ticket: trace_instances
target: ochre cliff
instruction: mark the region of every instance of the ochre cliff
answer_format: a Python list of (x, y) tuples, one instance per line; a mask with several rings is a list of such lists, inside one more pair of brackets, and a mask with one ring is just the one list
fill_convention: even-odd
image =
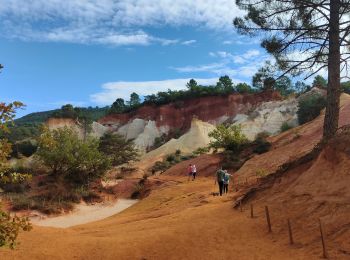
[(246, 114), (247, 112), (263, 102), (281, 99), (280, 96), (277, 92), (263, 92), (265, 93), (249, 94), (233, 94), (226, 96), (215, 96), (195, 98), (176, 102), (160, 106), (156, 106), (146, 105), (132, 112), (121, 114), (115, 114), (109, 115), (99, 120), (99, 123), (104, 125), (118, 128), (135, 119), (142, 119), (148, 121), (155, 121), (158, 128), (166, 127), (168, 129), (180, 129), (184, 131), (188, 130), (190, 128), (192, 119), (196, 118), (202, 121), (214, 124), (222, 123), (230, 119), (232, 119), (238, 114)]

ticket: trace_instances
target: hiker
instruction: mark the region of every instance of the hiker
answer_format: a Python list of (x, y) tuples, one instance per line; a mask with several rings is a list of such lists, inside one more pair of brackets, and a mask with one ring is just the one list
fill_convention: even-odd
[(224, 177), (225, 173), (222, 168), (222, 167), (216, 172), (215, 185), (217, 181), (218, 185), (219, 185), (219, 192), (220, 196), (222, 196), (223, 190)]
[(225, 172), (223, 180), (223, 193), (226, 193), (227, 195), (228, 191), (228, 187), (230, 179), (230, 178), (232, 175), (227, 172), (229, 171), (225, 170), (224, 172)]
[(194, 163), (191, 168), (192, 170), (192, 180), (194, 181), (196, 177), (197, 171), (196, 166)]
[(188, 182), (192, 176), (192, 164), (189, 164), (188, 171), (187, 175), (188, 173)]

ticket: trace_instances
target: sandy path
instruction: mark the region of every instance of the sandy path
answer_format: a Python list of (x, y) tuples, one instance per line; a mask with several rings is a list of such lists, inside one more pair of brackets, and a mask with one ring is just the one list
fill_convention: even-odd
[(95, 222), (71, 228), (61, 229), (35, 226), (33, 231), (21, 234), (19, 239), (21, 243), (16, 250), (12, 251), (5, 249), (0, 251), (0, 259), (13, 259), (17, 260), (38, 259), (114, 259), (168, 259), (198, 259), (202, 260), (221, 259), (319, 259), (318, 255), (311, 254), (302, 248), (290, 248), (287, 243), (278, 239), (273, 235), (267, 235), (264, 219), (259, 217), (252, 221), (248, 216), (248, 212), (242, 213), (232, 209), (232, 197), (213, 197), (208, 195), (213, 187), (212, 179), (204, 179), (194, 182), (185, 182), (153, 191), (150, 196), (117, 215)]
[(138, 202), (137, 200), (124, 199), (120, 199), (116, 202), (110, 203), (99, 203), (94, 205), (90, 205), (82, 204), (78, 205), (73, 212), (69, 214), (56, 217), (51, 217), (43, 219), (35, 218), (31, 219), (33, 224), (39, 226), (51, 227), (66, 228), (74, 226), (88, 223), (104, 219), (111, 216), (121, 212), (122, 211)]

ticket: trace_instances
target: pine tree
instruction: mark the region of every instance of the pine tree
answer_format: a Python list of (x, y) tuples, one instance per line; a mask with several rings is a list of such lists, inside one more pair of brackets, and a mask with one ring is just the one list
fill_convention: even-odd
[(347, 46), (349, 45), (350, 21), (348, 16), (350, 9), (350, 0), (236, 0), (236, 4), (247, 13), (245, 17), (238, 17), (234, 19), (234, 25), (240, 33), (246, 34), (252, 36), (262, 36), (263, 38), (261, 45), (271, 54), (275, 57), (278, 68), (286, 74), (299, 75), (303, 73), (306, 77), (310, 77), (323, 69), (328, 69), (327, 103), (324, 124), (324, 131), (323, 135), (324, 139), (328, 139), (334, 135), (338, 127), (340, 94), (340, 76), (341, 70), (347, 73), (347, 64), (349, 53)]

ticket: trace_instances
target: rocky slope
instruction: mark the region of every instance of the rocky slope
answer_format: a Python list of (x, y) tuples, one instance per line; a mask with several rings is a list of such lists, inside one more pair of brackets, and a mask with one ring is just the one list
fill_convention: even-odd
[(191, 123), (193, 118), (215, 125), (226, 122), (231, 122), (238, 114), (247, 114), (263, 103), (272, 100), (280, 100), (281, 98), (276, 92), (266, 92), (255, 94), (234, 94), (227, 96), (204, 97), (181, 101), (176, 102), (161, 106), (153, 106), (147, 105), (129, 113), (109, 115), (99, 120), (100, 123), (111, 130), (123, 135), (127, 139), (134, 139), (136, 144), (140, 150), (145, 150), (153, 145), (155, 138), (159, 137), (164, 134), (166, 135), (178, 131), (185, 133), (191, 128)]
[[(85, 132), (83, 127), (78, 121), (68, 118), (49, 118), (45, 123), (47, 127), (51, 130), (58, 129), (58, 128), (67, 127), (72, 129), (77, 133), (80, 138), (84, 138), (84, 132)], [(90, 136), (98, 138), (102, 136), (107, 130), (107, 128), (100, 124), (96, 122), (93, 122), (91, 127), (91, 131), (87, 134)]]

